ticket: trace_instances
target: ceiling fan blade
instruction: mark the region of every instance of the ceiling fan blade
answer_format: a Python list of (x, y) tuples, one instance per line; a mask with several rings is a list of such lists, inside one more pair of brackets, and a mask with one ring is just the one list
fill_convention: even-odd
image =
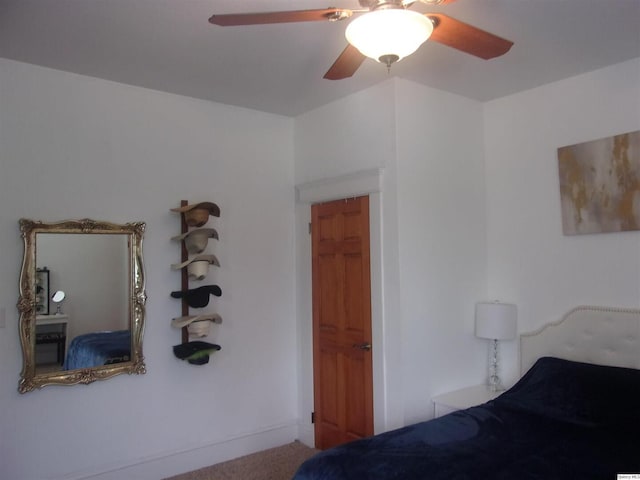
[(349, 43), (347, 46), (326, 73), (323, 78), (333, 80), (337, 80), (351, 77), (357, 70), (366, 58), (359, 50)]
[(209, 18), (209, 22), (221, 26), (234, 26), (247, 25), (270, 24), (296, 22), (319, 21), (341, 20), (349, 17), (354, 13), (351, 10), (338, 8), (327, 8), (325, 9), (304, 10), (290, 11), (266, 12), (231, 14), (214, 14)]
[(418, 1), (425, 4), (433, 6), (439, 5), (443, 5), (455, 2), (457, 0), (407, 0), (402, 2), (404, 3), (402, 4), (413, 3), (414, 3)]
[(434, 29), (432, 34), (429, 39), (478, 57), (488, 60), (502, 55), (509, 51), (514, 42), (507, 40), (443, 14), (434, 14), (430, 13), (425, 15), (434, 22)]
[(412, 8), (414, 4), (418, 3), (422, 3), (431, 6), (439, 6), (455, 2), (457, 0), (401, 0), (401, 5), (406, 9)]

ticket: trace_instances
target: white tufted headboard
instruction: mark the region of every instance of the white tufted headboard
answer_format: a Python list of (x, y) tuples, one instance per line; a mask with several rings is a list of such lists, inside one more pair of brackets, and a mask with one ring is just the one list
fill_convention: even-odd
[(561, 320), (546, 325), (534, 332), (522, 334), (520, 338), (520, 371), (523, 376), (539, 357), (550, 356), (571, 360), (603, 365), (624, 367), (640, 369), (640, 310), (582, 306), (569, 311)]

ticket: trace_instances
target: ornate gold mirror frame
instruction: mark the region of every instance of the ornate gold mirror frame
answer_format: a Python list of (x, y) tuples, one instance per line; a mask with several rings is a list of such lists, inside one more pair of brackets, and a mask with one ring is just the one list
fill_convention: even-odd
[[(47, 385), (58, 384), (58, 385), (89, 384), (97, 380), (104, 380), (119, 374), (144, 374), (146, 370), (142, 349), (146, 297), (142, 245), (145, 223), (141, 222), (118, 224), (87, 219), (62, 221), (57, 223), (46, 223), (21, 218), (19, 222), (22, 237), (24, 241), (24, 254), (19, 283), (20, 295), (17, 307), (20, 314), (19, 329), (23, 355), (23, 367), (18, 389), (22, 394)], [(36, 267), (37, 235), (42, 233), (53, 234), (120, 235), (127, 235), (129, 275), (128, 296), (129, 328), (131, 335), (131, 349), (128, 361), (72, 370), (63, 370), (47, 372), (36, 372), (35, 346), (36, 334)]]

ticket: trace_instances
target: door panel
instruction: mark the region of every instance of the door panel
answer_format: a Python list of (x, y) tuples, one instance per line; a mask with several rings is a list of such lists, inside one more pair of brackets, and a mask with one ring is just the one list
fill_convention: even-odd
[(353, 199), (336, 201), (312, 206), (313, 329), (314, 337), (314, 390), (316, 447), (322, 449), (373, 434), (373, 419), (372, 356), (370, 348), (361, 349), (361, 345), (371, 345), (370, 256), (369, 249), (369, 200), (366, 196)]
[(345, 328), (347, 332), (358, 335), (366, 329), (365, 324), (364, 312), (361, 307), (363, 301), (362, 296), (365, 289), (362, 283), (363, 279), (361, 274), (363, 267), (362, 257), (359, 255), (345, 255), (345, 277), (351, 279), (344, 286)]

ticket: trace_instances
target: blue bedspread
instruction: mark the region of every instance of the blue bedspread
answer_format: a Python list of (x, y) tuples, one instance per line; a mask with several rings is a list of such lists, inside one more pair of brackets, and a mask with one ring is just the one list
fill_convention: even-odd
[(126, 330), (120, 331), (98, 332), (76, 336), (70, 343), (64, 366), (64, 370), (71, 370), (99, 366), (110, 363), (116, 363), (130, 360), (131, 340), (130, 331)]
[(616, 473), (640, 472), (640, 370), (601, 367), (551, 358), (542, 359), (510, 390), (491, 402), (428, 421), (353, 442), (321, 452), (307, 461), (299, 469), (293, 480), (408, 480), (517, 479), (521, 480), (616, 479)]

